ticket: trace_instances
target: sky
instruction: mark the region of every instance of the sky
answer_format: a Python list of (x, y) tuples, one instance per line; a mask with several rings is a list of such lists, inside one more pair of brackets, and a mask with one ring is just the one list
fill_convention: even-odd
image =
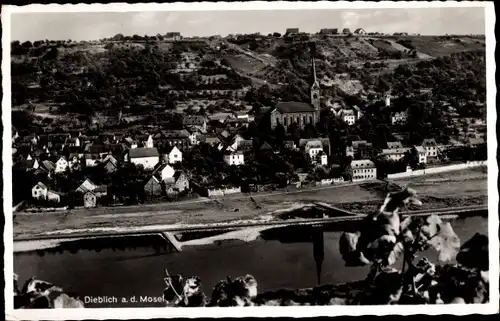
[(101, 38), (107, 38), (119, 33), (127, 36), (164, 34), (168, 32), (180, 32), (185, 37), (219, 35), (224, 36), (231, 34), (259, 32), (265, 34), (276, 32), (284, 33), (287, 28), (298, 28), (304, 32), (314, 33), (323, 28), (362, 28), (368, 32), (381, 32), (388, 33), (399, 32), (418, 33), (424, 35), (457, 34), (485, 34), (485, 19), (484, 8), (469, 7), (453, 8), (364, 9), (276, 10), (216, 11), (170, 11), (116, 12), (66, 12), (12, 13), (11, 18), (11, 40), (30, 41), (43, 39), (56, 40), (97, 40)]

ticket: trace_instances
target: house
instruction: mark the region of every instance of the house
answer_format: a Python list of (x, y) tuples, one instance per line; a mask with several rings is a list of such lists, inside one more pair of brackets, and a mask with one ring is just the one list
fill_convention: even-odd
[(118, 168), (118, 162), (115, 157), (111, 155), (107, 155), (103, 160), (104, 168), (105, 169), (107, 173), (111, 173), (115, 172)]
[(427, 154), (425, 148), (424, 148), (421, 146), (415, 146), (415, 148), (417, 151), (419, 162), (420, 163), (426, 164), (427, 162)]
[(387, 147), (388, 149), (392, 149), (403, 148), (403, 146), (401, 142), (400, 141), (396, 141), (394, 142), (387, 142)]
[(105, 196), (107, 196), (107, 192), (108, 188), (106, 185), (98, 185), (100, 186), (96, 186), (92, 191), (98, 198)]
[(200, 141), (210, 145), (213, 146), (215, 146), (221, 143), (221, 140), (216, 136), (202, 136), (200, 140)]
[(432, 139), (424, 139), (422, 143), (422, 147), (426, 150), (426, 155), (428, 161), (430, 157), (431, 158), (434, 159), (438, 157), (439, 151), (438, 146), (434, 138), (430, 138)]
[(56, 203), (60, 203), (61, 197), (61, 195), (59, 193), (52, 190), (48, 190), (46, 199), (49, 201), (55, 202)]
[(92, 191), (87, 191), (84, 195), (83, 197), (84, 205), (85, 208), (89, 208), (96, 207), (97, 203), (97, 195)]
[(375, 164), (370, 160), (365, 159), (361, 160), (354, 160), (351, 162), (352, 176), (352, 181), (356, 181), (371, 180), (376, 179), (377, 175), (377, 170)]
[(56, 167), (56, 165), (52, 162), (48, 160), (45, 160), (41, 162), (41, 167), (43, 167), (46, 171), (50, 173), (55, 171)]
[(152, 135), (149, 135), (148, 138), (144, 144), (145, 148), (153, 148), (154, 146), (153, 138)]
[(355, 112), (353, 110), (345, 109), (341, 109), (340, 112), (340, 116), (342, 120), (343, 121), (349, 125), (354, 125), (357, 119)]
[(485, 144), (485, 142), (483, 138), (468, 138), (467, 142), (467, 146), (470, 148), (475, 148), (477, 147)]
[(131, 137), (126, 137), (125, 139), (124, 137), (124, 142), (129, 149), (133, 149), (138, 148), (138, 144), (137, 140), (136, 140)]
[(23, 169), (27, 171), (39, 169), (40, 165), (37, 159), (25, 159), (27, 160), (23, 160), (16, 163), (15, 167), (19, 169)]
[(172, 146), (169, 151), (166, 152), (165, 157), (167, 161), (168, 164), (173, 164), (178, 162), (182, 162), (182, 153), (176, 146)]
[(88, 179), (84, 179), (86, 180), (76, 189), (76, 192), (81, 193), (85, 193), (88, 191), (92, 191), (98, 186)]
[(201, 132), (206, 133), (207, 129), (208, 120), (205, 116), (197, 115), (189, 115), (183, 117), (182, 122), (183, 126), (187, 128), (196, 128), (200, 129)]
[(171, 130), (162, 134), (161, 137), (162, 142), (166, 143), (170, 146), (176, 146), (180, 149), (188, 148), (190, 145), (190, 134), (187, 130), (183, 129), (184, 130)]
[(196, 129), (190, 128), (192, 129), (188, 129), (189, 135), (189, 143), (193, 146), (197, 145), (199, 144), (199, 140), (201, 135), (199, 131)]
[(360, 28), (359, 28), (355, 30), (354, 33), (355, 34), (359, 35), (363, 35), (367, 33), (366, 32), (364, 29)]
[(133, 148), (128, 151), (128, 158), (130, 162), (136, 165), (142, 165), (146, 169), (151, 169), (155, 167), (159, 162), (159, 154), (157, 149), (153, 147), (154, 148)]
[(153, 170), (153, 174), (157, 174), (157, 176), (159, 179), (159, 181), (163, 181), (174, 176), (175, 172), (175, 171), (169, 164), (165, 163), (160, 163), (162, 164), (157, 165), (154, 171)]
[(79, 147), (81, 146), (81, 142), (79, 137), (71, 137), (73, 138), (69, 138), (67, 142), (68, 146), (73, 147)]
[(240, 145), (244, 140), (239, 134), (235, 134), (229, 141), (229, 143), (225, 144), (221, 143), (218, 147), (219, 150), (223, 150), (234, 151), (238, 150)]
[(245, 164), (244, 163), (244, 157), (243, 153), (239, 152), (230, 152), (232, 153), (225, 154), (223, 158), (225, 163), (226, 163), (231, 166), (233, 165), (237, 166)]
[(97, 165), (101, 160), (101, 155), (98, 153), (85, 153), (84, 156), (85, 162), (85, 166), (88, 167), (93, 167)]
[(329, 34), (338, 34), (338, 28), (325, 28), (321, 29), (319, 33), (322, 34), (326, 35)]
[(44, 184), (42, 182), (38, 182), (32, 189), (32, 198), (37, 199), (47, 199), (48, 191), (48, 187)]
[(313, 160), (314, 163), (318, 163), (324, 166), (328, 165), (328, 156), (322, 151), (320, 151), (315, 157)]
[(287, 28), (285, 34), (286, 35), (294, 35), (299, 33), (299, 28)]
[(262, 143), (259, 149), (259, 153), (267, 154), (268, 153), (274, 153), (274, 151), (270, 144), (266, 142)]
[(182, 38), (181, 33), (179, 32), (167, 32), (164, 37), (164, 40), (177, 41), (181, 40)]
[(245, 120), (248, 122), (251, 122), (255, 120), (255, 116), (247, 112), (239, 111), (241, 112), (235, 112), (236, 119)]
[(368, 142), (365, 140), (354, 140), (351, 144), (346, 147), (346, 156), (350, 156), (356, 159), (361, 159), (368, 158), (372, 156), (373, 148), (373, 144)]
[(55, 165), (56, 165), (55, 171), (56, 173), (60, 173), (66, 171), (68, 168), (69, 164), (65, 157), (63, 156), (61, 156), (57, 161)]
[(398, 161), (404, 158), (406, 153), (410, 151), (412, 149), (407, 147), (402, 147), (400, 148), (392, 148), (382, 149), (382, 151), (381, 155), (388, 159), (392, 160), (393, 161)]
[(312, 141), (308, 141), (304, 147), (304, 149), (305, 153), (312, 159), (314, 163), (316, 156), (323, 152), (323, 146), (320, 140), (314, 140)]
[(391, 113), (391, 124), (393, 125), (400, 124), (404, 124), (407, 122), (408, 114), (407, 110), (404, 111)]
[(177, 170), (179, 171), (176, 171), (173, 177), (175, 182), (174, 184), (176, 189), (180, 192), (182, 192), (188, 190), (189, 190), (189, 179), (185, 172), (183, 171)]
[(145, 185), (144, 188), (145, 194), (149, 197), (160, 196), (162, 193), (162, 188), (160, 180), (157, 177), (154, 173)]
[(253, 139), (249, 139), (247, 140), (243, 140), (239, 141), (237, 148), (237, 150), (244, 153), (246, 152), (250, 152), (252, 151), (254, 146), (254, 142)]
[(330, 141), (329, 138), (309, 138), (307, 139), (300, 139), (299, 142), (299, 149), (304, 150), (308, 142), (315, 141), (320, 141), (322, 145), (323, 149), (323, 152), (327, 155), (331, 155)]
[(80, 164), (80, 155), (77, 153), (70, 153), (68, 157), (68, 165), (70, 169), (72, 169), (76, 166)]

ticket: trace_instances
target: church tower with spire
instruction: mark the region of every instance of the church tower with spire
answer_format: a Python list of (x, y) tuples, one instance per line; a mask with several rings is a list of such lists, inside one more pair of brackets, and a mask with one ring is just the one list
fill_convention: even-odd
[(312, 55), (311, 60), (313, 79), (313, 81), (310, 89), (311, 101), (311, 105), (314, 107), (315, 111), (315, 123), (319, 121), (320, 109), (320, 96), (321, 98), (320, 87), (319, 82), (317, 78), (316, 71), (314, 56), (315, 55)]

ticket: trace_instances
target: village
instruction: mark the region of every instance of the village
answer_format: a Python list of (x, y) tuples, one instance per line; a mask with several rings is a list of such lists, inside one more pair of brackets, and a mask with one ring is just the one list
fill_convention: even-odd
[[(256, 108), (254, 103), (257, 92), (222, 59), (208, 60), (192, 51), (176, 53), (179, 58), (173, 70), (183, 85), (179, 88), (167, 87), (165, 93), (170, 97), (163, 115), (167, 120), (149, 118), (156, 124), (134, 122), (134, 111), (121, 108), (118, 114), (106, 120), (111, 126), (70, 128), (66, 125), (46, 126), (45, 132), (32, 133), (12, 127), (14, 185), (14, 201), (39, 209), (112, 206), (176, 201), (201, 197), (216, 197), (236, 193), (249, 193), (291, 187), (306, 189), (313, 186), (386, 179), (390, 175), (413, 172), (424, 168), (486, 160), (485, 120), (480, 117), (462, 117), (448, 101), (440, 101), (447, 128), (454, 134), (447, 137), (428, 135), (416, 139), (403, 130), (411, 120), (410, 108), (404, 106), (405, 93), (392, 93), (389, 89), (383, 94), (364, 96), (358, 99), (370, 107), (340, 102), (322, 92), (329, 85), (318, 76), (314, 53), (310, 58), (309, 101), (283, 101)], [(367, 114), (375, 114), (376, 110), (386, 113), (384, 143), (374, 143), (370, 137), (352, 133), (349, 129), (366, 123)], [(180, 33), (170, 32), (164, 37), (173, 41), (182, 40)], [(289, 28), (284, 35), (292, 38), (300, 34), (298, 28)], [(321, 29), (320, 35), (339, 34), (338, 29)], [(417, 94), (426, 97), (430, 89), (423, 88)], [(356, 29), (353, 34), (364, 35), (364, 29)], [(34, 105), (30, 102), (27, 109), (37, 113)], [(202, 74), (193, 81), (192, 73)], [(351, 34), (350, 30), (344, 29), (340, 34)]]

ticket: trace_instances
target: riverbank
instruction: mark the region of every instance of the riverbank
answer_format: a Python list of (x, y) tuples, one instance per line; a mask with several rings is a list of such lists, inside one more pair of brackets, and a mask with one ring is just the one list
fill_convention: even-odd
[[(15, 213), (13, 234), (15, 239), (49, 235), (61, 231), (78, 229), (137, 228), (145, 226), (154, 226), (220, 223), (240, 221), (264, 221), (273, 219), (287, 211), (292, 211), (311, 203), (320, 202), (340, 207), (357, 206), (364, 203), (367, 207), (360, 207), (357, 211), (368, 212), (386, 196), (386, 182), (362, 182), (357, 184), (332, 186), (311, 190), (250, 195), (229, 196), (214, 200), (207, 199), (195, 200), (189, 202), (146, 205), (140, 207), (87, 209), (57, 213)], [(432, 176), (415, 179), (410, 182), (402, 180), (393, 181), (399, 185), (407, 185), (415, 188), (430, 208), (437, 208), (449, 206), (454, 203), (461, 202), (461, 206), (487, 204), (487, 174), (477, 171), (447, 173), (446, 177)]]
[[(154, 297), (161, 295), (165, 287), (165, 268), (173, 275), (181, 274), (186, 277), (199, 276), (202, 281), (202, 291), (209, 297), (215, 284), (229, 276), (233, 278), (249, 273), (255, 277), (259, 285), (259, 293), (274, 292), (283, 289), (304, 289), (333, 284), (343, 284), (363, 280), (368, 273), (368, 267), (346, 267), (339, 251), (339, 241), (342, 231), (327, 227), (321, 229), (323, 238), (317, 236), (318, 228), (295, 226), (267, 230), (258, 232), (259, 236), (254, 240), (257, 230), (249, 231), (235, 239), (234, 232), (230, 240), (227, 232), (225, 236), (184, 237), (180, 240), (186, 247), (180, 252), (175, 252), (171, 248), (163, 249), (165, 242), (158, 236), (154, 239), (148, 236), (136, 237), (125, 237), (118, 241), (112, 239), (86, 240), (65, 244), (58, 248), (18, 253), (14, 254), (14, 269), (21, 278), (21, 285), (30, 275), (57, 284), (64, 285), (65, 290), (77, 293), (82, 297), (114, 296), (119, 297), (143, 296)], [(486, 234), (488, 230), (487, 218), (476, 216), (456, 219), (450, 221), (455, 232), (463, 242), (469, 239), (477, 232)], [(126, 304), (119, 302), (115, 304), (91, 304), (89, 308), (159, 307), (165, 305), (139, 302)], [(433, 262), (437, 262), (437, 254), (433, 249), (421, 253)], [(105, 282), (92, 282), (92, 280), (105, 280)]]

